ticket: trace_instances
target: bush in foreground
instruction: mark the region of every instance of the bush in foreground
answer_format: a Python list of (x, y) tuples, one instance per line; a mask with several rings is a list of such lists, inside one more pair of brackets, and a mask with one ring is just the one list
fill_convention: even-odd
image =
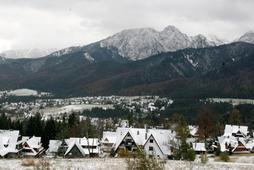
[(219, 156), (220, 160), (226, 162), (228, 162), (230, 158), (229, 159), (229, 154), (226, 152), (221, 152)]
[(136, 155), (138, 156), (134, 159), (129, 159), (127, 160), (128, 170), (163, 170), (164, 168), (164, 163), (160, 160), (156, 159), (153, 157), (148, 157), (145, 153), (141, 152), (140, 152)]
[(206, 153), (204, 154), (202, 154), (201, 157), (201, 163), (206, 164), (208, 162), (208, 158)]

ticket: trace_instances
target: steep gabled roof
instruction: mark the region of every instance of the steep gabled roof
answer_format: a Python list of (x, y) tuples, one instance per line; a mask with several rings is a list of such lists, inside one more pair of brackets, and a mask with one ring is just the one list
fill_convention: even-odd
[(79, 145), (76, 141), (72, 141), (72, 142), (68, 148), (64, 155), (66, 156), (72, 149), (72, 148), (76, 146), (82, 155), (84, 156), (89, 154), (89, 152), (86, 153), (85, 150), (84, 151), (80, 144)]
[(171, 130), (157, 129), (150, 129), (148, 133), (149, 133), (150, 136), (148, 138), (144, 144), (145, 145), (146, 145), (148, 141), (152, 138), (154, 139), (156, 143), (159, 147), (161, 151), (164, 155), (170, 155), (171, 153), (170, 146), (171, 146), (170, 142), (175, 138), (175, 133), (173, 132), (172, 134)]
[(16, 153), (19, 151), (16, 148), (17, 143), (18, 141), (19, 131), (16, 130), (12, 131), (14, 130), (0, 130), (0, 156), (4, 156), (9, 153)]
[(25, 142), (32, 148), (40, 148), (41, 146), (41, 137), (36, 137), (34, 136), (32, 137)]
[(103, 132), (102, 144), (103, 143), (112, 143), (112, 144), (116, 143), (117, 133), (115, 132), (105, 131), (107, 132)]
[(62, 142), (61, 140), (50, 140), (49, 143), (49, 147), (47, 151), (47, 152), (54, 153), (58, 152), (59, 147), (61, 146)]
[(153, 135), (153, 136), (156, 140), (160, 148), (164, 154), (170, 154), (169, 145), (170, 141), (175, 137), (175, 133), (170, 130), (160, 129), (153, 129), (135, 128), (117, 128), (116, 132), (117, 134), (117, 138), (116, 142), (114, 146), (114, 150), (118, 150), (117, 149), (123, 140), (127, 135), (128, 134), (131, 136), (137, 146), (144, 146), (150, 136)]
[(114, 151), (116, 151), (123, 140), (127, 135), (130, 135), (133, 140), (134, 140), (129, 131), (122, 132), (125, 134), (123, 134), (119, 136), (118, 135), (119, 139), (118, 137), (117, 140), (114, 146)]
[(244, 126), (232, 125), (225, 125), (224, 136), (231, 136), (234, 132), (234, 134), (241, 133), (245, 136), (249, 135), (248, 134), (248, 126)]

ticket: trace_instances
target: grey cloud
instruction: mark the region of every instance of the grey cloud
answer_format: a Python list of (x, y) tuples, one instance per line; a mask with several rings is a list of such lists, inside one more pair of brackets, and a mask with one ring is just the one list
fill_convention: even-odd
[(8, 42), (8, 48), (27, 48), (37, 46), (45, 48), (60, 48), (72, 45), (81, 44), (86, 44), (106, 37), (123, 29), (142, 27), (152, 27), (159, 30), (168, 25), (174, 25), (182, 31), (192, 35), (201, 33), (204, 34), (215, 34), (227, 39), (233, 39), (239, 36), (245, 32), (254, 29), (254, 13), (253, 9), (254, 4), (254, 0), (159, 0), (21, 0), (0, 0), (0, 22), (2, 29), (0, 27), (0, 51), (7, 47), (4, 42)]

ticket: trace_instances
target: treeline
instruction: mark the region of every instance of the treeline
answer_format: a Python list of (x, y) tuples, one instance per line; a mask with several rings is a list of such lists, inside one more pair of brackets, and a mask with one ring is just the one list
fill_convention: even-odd
[(13, 121), (4, 114), (1, 114), (0, 119), (0, 129), (7, 130), (11, 129), (20, 131), (20, 135), (25, 136), (37, 136), (42, 137), (42, 141), (44, 148), (48, 148), (49, 140), (52, 139), (58, 139), (60, 140), (71, 137), (101, 137), (104, 129), (103, 128), (103, 124), (101, 123), (97, 124), (100, 126), (96, 126), (92, 125), (91, 120), (88, 116), (86, 119), (87, 120), (79, 121), (79, 117), (75, 114), (71, 114), (69, 117), (65, 118), (64, 117), (62, 122), (60, 122), (56, 121), (51, 118), (49, 120), (43, 121), (41, 118), (40, 114), (36, 114), (36, 115), (25, 120), (21, 120)]
[[(166, 108), (166, 110), (159, 112), (159, 113), (165, 117), (169, 117), (175, 113), (179, 113), (183, 115), (190, 125), (191, 124), (196, 124), (198, 115), (203, 112), (208, 112), (213, 114), (215, 118), (214, 118), (217, 122), (228, 123), (240, 123), (241, 125), (245, 125), (249, 126), (250, 129), (254, 128), (254, 105), (248, 104), (241, 104), (234, 107), (234, 106), (228, 103), (213, 103), (200, 101), (199, 99), (178, 99), (174, 100), (173, 104)], [(233, 122), (229, 120), (229, 117), (232, 116), (232, 110), (236, 110), (234, 109), (238, 110), (239, 120), (238, 122)]]
[(84, 110), (82, 113), (82, 115), (89, 117), (106, 118), (122, 118), (126, 117), (126, 116), (129, 112), (128, 110), (124, 109), (119, 106), (115, 105), (114, 108), (115, 109), (111, 109), (107, 108), (109, 109), (97, 108), (93, 108), (90, 110)]

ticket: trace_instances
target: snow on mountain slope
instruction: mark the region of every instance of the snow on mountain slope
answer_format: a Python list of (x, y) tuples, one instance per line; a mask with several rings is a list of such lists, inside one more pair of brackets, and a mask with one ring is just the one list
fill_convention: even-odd
[(60, 56), (69, 54), (76, 51), (77, 50), (81, 49), (81, 47), (77, 46), (75, 47), (70, 47), (59, 50), (52, 53), (51, 54), (52, 56), (59, 57)]
[(163, 52), (175, 51), (180, 49), (189, 48), (201, 48), (211, 46), (215, 46), (221, 44), (221, 42), (219, 43), (214, 41), (208, 40), (205, 36), (201, 35), (193, 36), (189, 36), (183, 33), (174, 26), (168, 26), (161, 31), (157, 31), (151, 28), (130, 29), (122, 31), (116, 34), (101, 41), (101, 47), (114, 48), (118, 48), (119, 54), (132, 60), (138, 60), (143, 59), (156, 54)]
[(211, 34), (207, 34), (209, 35), (206, 35), (206, 37), (209, 41), (214, 42), (217, 46), (220, 45), (225, 44), (230, 42), (224, 39), (219, 38), (215, 35)]
[(55, 49), (40, 49), (34, 48), (36, 49), (29, 49), (15, 50), (11, 50), (5, 51), (1, 53), (0, 52), (0, 56), (7, 58), (36, 58), (45, 56), (57, 50)]
[(250, 31), (246, 33), (237, 40), (238, 41), (240, 41), (254, 44), (254, 32), (252, 31)]
[(159, 32), (153, 29), (149, 28), (143, 28), (139, 29), (135, 29), (125, 30), (110, 37), (106, 39), (101, 41), (101, 47), (108, 47), (106, 48), (114, 47), (118, 49), (119, 53), (121, 56), (129, 58), (133, 60), (137, 60), (145, 58), (148, 56), (159, 53), (165, 51), (165, 47), (160, 42), (159, 37)]
[(179, 31), (176, 27), (172, 26), (167, 26), (163, 31), (159, 32), (159, 40), (161, 44), (165, 47), (164, 52), (170, 51), (174, 51), (178, 49), (182, 49), (185, 48), (190, 47), (192, 42), (191, 43), (191, 38)]

